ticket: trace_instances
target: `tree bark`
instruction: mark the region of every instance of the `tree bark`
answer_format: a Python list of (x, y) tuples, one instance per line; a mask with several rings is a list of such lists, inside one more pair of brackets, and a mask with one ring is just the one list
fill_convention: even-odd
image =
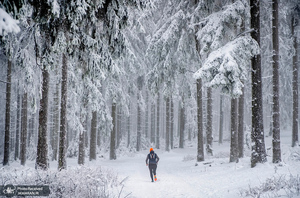
[[(265, 147), (264, 135), (263, 118), (262, 90), (261, 67), (261, 55), (257, 55), (253, 57), (251, 62), (252, 68), (252, 72), (251, 70), (252, 76), (252, 129), (251, 134), (252, 146), (251, 163), (251, 167), (255, 167), (257, 163), (263, 163), (267, 161)], [(260, 0), (250, 0), (251, 25), (251, 27), (256, 31), (252, 31), (251, 34), (252, 38), (257, 41), (260, 46)]]
[(48, 149), (47, 136), (48, 106), (48, 101), (49, 81), (49, 73), (47, 69), (46, 70), (46, 65), (44, 65), (42, 71), (43, 80), (42, 85), (42, 97), (40, 101), (39, 120), (38, 141), (37, 150), (36, 169), (47, 170), (49, 165), (48, 164)]
[(84, 165), (85, 161), (85, 140), (84, 142), (85, 134), (84, 136), (85, 132), (84, 131), (80, 131), (79, 134), (79, 143), (78, 147), (79, 145), (78, 156), (78, 164), (80, 165)]
[(297, 19), (294, 17), (292, 17), (292, 33), (294, 45), (295, 53), (293, 57), (293, 110), (292, 137), (292, 147), (295, 147), (298, 143), (298, 125), (299, 121), (298, 120), (299, 116), (298, 107), (299, 109), (298, 99), (299, 101), (298, 88), (298, 50), (297, 35), (295, 32), (295, 28), (298, 24), (298, 19)]
[(97, 134), (97, 111), (93, 111), (92, 114), (91, 128), (90, 143), (90, 154), (89, 159), (90, 161), (95, 160), (96, 160), (96, 148), (97, 144), (96, 146)]
[(273, 163), (277, 163), (281, 162), (281, 158), (280, 137), (280, 115), (279, 94), (279, 32), (278, 11), (279, 13), (278, 6), (278, 0), (273, 0), (272, 13), (273, 16), (272, 21), (272, 30), (273, 52), (272, 60), (273, 70), (273, 139), (272, 143), (273, 147)]
[(212, 88), (208, 87), (210, 88), (207, 88), (207, 126), (206, 137), (207, 141), (206, 148), (207, 154), (212, 156), (213, 154), (213, 142), (212, 125), (212, 92)]
[(9, 165), (9, 160), (10, 152), (9, 147), (10, 149), (10, 114), (11, 96), (11, 78), (12, 64), (10, 54), (8, 56), (7, 74), (6, 93), (6, 103), (5, 122), (5, 130), (4, 149), (4, 155), (3, 166), (8, 165)]
[(116, 160), (116, 125), (115, 127), (116, 123), (116, 103), (113, 103), (112, 106), (112, 113), (111, 111), (112, 117), (112, 121), (113, 127), (111, 131), (110, 148), (110, 160)]
[(67, 126), (67, 89), (68, 65), (67, 58), (65, 53), (63, 53), (62, 58), (62, 70), (61, 99), (61, 112), (60, 130), (59, 149), (58, 169), (60, 170), (62, 169), (66, 169), (67, 164), (66, 163), (66, 152), (67, 148), (66, 146)]
[(19, 153), (20, 137), (20, 118), (21, 110), (20, 112), (21, 106), (21, 101), (20, 97), (21, 97), (19, 92), (18, 90), (17, 97), (17, 110), (16, 127), (16, 134), (15, 139), (16, 137), (15, 150), (15, 154), (14, 158), (16, 161), (19, 157)]
[(20, 148), (20, 157), (21, 165), (25, 165), (26, 161), (26, 157), (27, 143), (27, 93), (26, 91), (23, 95), (22, 102), (21, 120), (21, 131)]
[(230, 153), (230, 162), (238, 162), (238, 142), (237, 117), (237, 100), (236, 98), (232, 98), (231, 101), (231, 136)]

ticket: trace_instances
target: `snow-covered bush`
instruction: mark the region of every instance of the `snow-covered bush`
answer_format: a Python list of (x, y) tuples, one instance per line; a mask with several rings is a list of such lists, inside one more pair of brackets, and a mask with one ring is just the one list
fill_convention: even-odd
[(294, 161), (300, 161), (300, 149), (296, 150), (293, 150), (290, 155), (290, 159)]
[(253, 187), (249, 186), (249, 189), (245, 190), (241, 190), (240, 193), (241, 197), (258, 197), (262, 198), (267, 197), (265, 198), (274, 197), (299, 197), (300, 195), (300, 177), (299, 175), (295, 175), (295, 176), (291, 174), (287, 179), (285, 175), (282, 175), (278, 177), (275, 176), (272, 178), (267, 179), (264, 183), (257, 187)]
[(183, 162), (184, 162), (196, 160), (196, 156), (194, 155), (186, 155), (185, 157), (184, 155)]
[(53, 170), (43, 171), (38, 171), (34, 169), (30, 168), (16, 169), (9, 167), (5, 167), (1, 168), (0, 173), (0, 185), (5, 185), (9, 184), (18, 185), (48, 185), (50, 188), (50, 193), (49, 197), (99, 197), (103, 198), (110, 197), (119, 197), (122, 192), (122, 182), (115, 173), (110, 170), (104, 169), (100, 167), (93, 168), (84, 166), (78, 167), (60, 171)]

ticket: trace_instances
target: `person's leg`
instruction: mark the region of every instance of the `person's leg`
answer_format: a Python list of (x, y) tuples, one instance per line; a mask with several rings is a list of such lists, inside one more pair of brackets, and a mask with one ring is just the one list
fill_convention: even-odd
[(150, 165), (152, 164), (149, 164), (149, 168), (151, 180), (153, 181), (153, 173), (152, 175), (153, 167)]
[(157, 181), (156, 173), (157, 165), (155, 164), (153, 168), (153, 172), (155, 181)]
[(157, 165), (155, 163), (153, 166), (153, 174), (156, 175), (156, 173)]

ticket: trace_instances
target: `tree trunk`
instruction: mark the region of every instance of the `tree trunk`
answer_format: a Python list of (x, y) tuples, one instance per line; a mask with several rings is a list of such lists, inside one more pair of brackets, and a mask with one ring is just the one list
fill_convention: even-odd
[(121, 119), (122, 121), (122, 116), (121, 105), (118, 105), (117, 108), (117, 121), (116, 125), (117, 133), (117, 148), (119, 148), (122, 138), (122, 124)]
[(172, 97), (171, 98), (171, 108), (170, 123), (170, 146), (172, 150), (174, 147), (174, 131), (173, 133), (174, 127), (174, 103)]
[(198, 136), (197, 153), (197, 161), (199, 162), (204, 161), (204, 149), (203, 132), (203, 122), (202, 105), (202, 84), (201, 79), (197, 79), (197, 120)]
[(95, 160), (96, 160), (96, 148), (97, 132), (97, 112), (95, 111), (93, 111), (92, 116), (91, 127), (90, 144), (90, 154), (89, 159), (90, 161)]
[(150, 139), (152, 144), (156, 143), (155, 142), (155, 104), (153, 104), (155, 103), (151, 104), (151, 139)]
[(146, 107), (145, 114), (145, 136), (147, 140), (149, 137), (149, 97), (148, 90), (146, 90), (146, 94), (145, 103)]
[(273, 67), (273, 139), (272, 143), (273, 147), (273, 163), (277, 163), (281, 162), (281, 158), (280, 137), (280, 115), (279, 94), (279, 32), (278, 11), (279, 13), (278, 6), (278, 0), (273, 0), (273, 4), (272, 15), (273, 15), (272, 22), (272, 29), (273, 51), (272, 61)]
[(78, 147), (79, 145), (78, 156), (78, 164), (80, 165), (84, 165), (85, 161), (85, 140), (84, 142), (85, 134), (84, 136), (85, 132), (84, 131), (80, 131), (79, 134), (79, 143)]
[(207, 129), (206, 133), (207, 143), (206, 148), (207, 154), (212, 156), (213, 154), (213, 148), (212, 150), (213, 142), (212, 125), (212, 92), (212, 88), (208, 87), (210, 88), (207, 88), (207, 127), (206, 125)]
[(10, 55), (8, 55), (7, 75), (6, 92), (6, 103), (5, 122), (5, 131), (4, 150), (4, 155), (3, 166), (7, 165), (9, 164), (9, 160), (10, 150), (9, 151), (10, 145), (10, 114), (11, 96), (11, 78), (12, 64)]
[(298, 19), (297, 19), (293, 17), (292, 20), (292, 37), (293, 35), (295, 53), (293, 57), (293, 113), (292, 140), (292, 147), (295, 147), (298, 143), (298, 119), (299, 115), (298, 110), (298, 101), (299, 99), (298, 92), (298, 50), (297, 35), (295, 32), (295, 28), (298, 24)]
[(16, 127), (16, 135), (15, 139), (16, 137), (15, 150), (15, 154), (14, 158), (16, 161), (19, 157), (19, 153), (20, 137), (20, 118), (21, 110), (20, 112), (21, 107), (20, 94), (18, 90), (17, 97), (17, 110)]
[(87, 108), (87, 114), (85, 118), (84, 127), (85, 131), (84, 129), (84, 144), (85, 148), (88, 148), (89, 142), (89, 138), (88, 140), (89, 134), (88, 136), (89, 130), (89, 126), (90, 128), (89, 123), (90, 125), (89, 120), (89, 108)]
[(139, 91), (137, 101), (138, 102), (137, 107), (137, 141), (136, 150), (139, 151), (140, 151), (141, 147), (141, 135), (142, 131), (141, 131), (142, 129), (141, 124), (142, 126), (142, 121), (141, 116), (142, 118), (141, 105), (141, 98), (140, 94), (141, 94)]
[(65, 169), (66, 169), (67, 164), (66, 163), (66, 152), (67, 148), (66, 146), (67, 126), (67, 89), (68, 65), (67, 58), (65, 53), (63, 53), (62, 58), (62, 70), (61, 99), (61, 112), (60, 130), (59, 149), (58, 169), (58, 170)]
[(20, 148), (20, 157), (21, 165), (25, 165), (26, 160), (26, 156), (27, 140), (27, 93), (26, 91), (23, 95), (22, 102), (21, 120), (21, 131)]
[(231, 136), (230, 153), (230, 162), (238, 162), (238, 138), (237, 121), (237, 100), (236, 98), (232, 98), (231, 101)]
[(57, 83), (56, 86), (56, 93), (54, 99), (54, 106), (55, 104), (54, 111), (54, 124), (53, 137), (51, 137), (53, 142), (52, 144), (53, 154), (53, 160), (57, 160), (58, 158), (58, 145), (60, 129), (60, 114), (59, 109), (60, 111), (59, 104), (60, 106), (59, 97), (59, 83)]
[(129, 114), (127, 118), (127, 148), (128, 148), (130, 147), (131, 137), (130, 124), (131, 126), (131, 103), (129, 103), (128, 108)]
[(223, 142), (223, 124), (224, 126), (223, 122), (224, 120), (223, 116), (224, 118), (223, 103), (224, 97), (221, 93), (220, 98), (220, 114), (219, 129), (219, 144), (222, 144)]
[(180, 128), (179, 143), (179, 148), (184, 148), (184, 138), (185, 122), (185, 112), (184, 101), (182, 101), (180, 111)]
[(239, 99), (238, 102), (238, 149), (239, 147), (238, 152), (239, 158), (243, 158), (244, 156), (244, 86), (242, 89), (242, 94)]
[[(263, 163), (267, 161), (265, 147), (264, 135), (263, 118), (262, 90), (261, 67), (261, 55), (257, 55), (252, 58), (252, 89), (252, 129), (251, 134), (252, 144), (251, 167), (255, 167), (257, 163)], [(252, 31), (251, 34), (252, 38), (257, 41), (260, 46), (260, 0), (250, 0), (251, 25), (251, 27), (256, 31)]]
[(116, 160), (116, 125), (115, 127), (116, 123), (116, 103), (113, 103), (112, 106), (112, 113), (111, 111), (112, 117), (112, 121), (113, 127), (111, 131), (110, 148), (110, 160)]
[(170, 97), (167, 96), (166, 99), (166, 139), (165, 137), (166, 143), (165, 150), (168, 151), (170, 151)]
[(158, 91), (157, 102), (157, 123), (156, 128), (157, 126), (156, 137), (156, 148), (159, 149), (160, 147), (160, 138), (159, 140), (160, 136), (160, 130), (159, 132), (160, 128), (160, 94)]
[(40, 101), (39, 120), (38, 141), (37, 150), (36, 169), (48, 170), (48, 150), (47, 135), (47, 131), (48, 111), (48, 101), (49, 81), (49, 73), (47, 69), (46, 70), (46, 65), (44, 65), (42, 71), (43, 82), (42, 83), (42, 97)]

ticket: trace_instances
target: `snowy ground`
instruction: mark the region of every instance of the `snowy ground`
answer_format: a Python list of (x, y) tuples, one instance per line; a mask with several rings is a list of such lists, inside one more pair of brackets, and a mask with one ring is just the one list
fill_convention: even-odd
[[(203, 197), (222, 198), (229, 198), (242, 197), (241, 191), (249, 190), (249, 186), (253, 188), (272, 181), (276, 178), (284, 178), (288, 179), (291, 175), (299, 178), (300, 172), (300, 148), (290, 148), (291, 136), (287, 133), (282, 135), (282, 163), (275, 165), (272, 162), (271, 156), (268, 157), (268, 162), (264, 164), (260, 164), (254, 168), (250, 168), (250, 163), (249, 150), (246, 151), (246, 157), (240, 160), (239, 163), (229, 163), (229, 141), (221, 145), (214, 143), (214, 157), (206, 157), (205, 162), (197, 163), (195, 159), (196, 151), (196, 146), (188, 146), (184, 149), (175, 149), (170, 152), (166, 152), (161, 150), (154, 150), (160, 158), (157, 171), (158, 181), (153, 183), (150, 180), (149, 172), (148, 168), (145, 164), (145, 159), (148, 151), (143, 151), (139, 153), (124, 154), (114, 161), (108, 160), (108, 155), (91, 162), (86, 160), (85, 170), (87, 175), (89, 170), (97, 170), (100, 166), (102, 170), (108, 170), (117, 174), (120, 182), (121, 180), (124, 188), (116, 188), (113, 197), (120, 197), (143, 198), (180, 198), (199, 198)], [(11, 164), (10, 168), (0, 167), (5, 172), (13, 171), (20, 172), (25, 169), (34, 169), (34, 162), (28, 161), (26, 166), (22, 167), (15, 162)], [(75, 169), (80, 172), (80, 168), (77, 164), (77, 159), (68, 159), (68, 171)], [(286, 189), (281, 191), (261, 197), (287, 197), (291, 193), (286, 193)], [(271, 138), (266, 138), (267, 151), (268, 155), (272, 155), (271, 146)], [(57, 167), (56, 162), (50, 162), (50, 171), (55, 172)], [(296, 153), (296, 159), (291, 157), (291, 153)], [(288, 197), (300, 197), (300, 194), (296, 195)]]
[[(295, 161), (290, 158), (292, 150), (290, 146), (291, 139), (289, 134), (282, 136), (282, 156), (283, 162), (279, 165), (274, 165), (270, 156), (268, 158), (268, 162), (264, 164), (260, 164), (255, 168), (250, 168), (250, 157), (242, 158), (239, 163), (229, 163), (229, 142), (222, 145), (214, 144), (214, 157), (206, 158), (205, 162), (200, 163), (196, 166), (195, 156), (196, 150), (195, 146), (183, 149), (175, 149), (170, 152), (164, 152), (160, 150), (154, 150), (160, 158), (157, 171), (158, 182), (151, 183), (148, 168), (145, 164), (145, 160), (148, 150), (130, 157), (126, 156), (120, 157), (115, 161), (111, 161), (103, 159), (99, 160), (96, 164), (116, 170), (121, 178), (127, 178), (123, 195), (131, 193), (128, 197), (144, 198), (149, 197), (149, 198), (184, 197), (189, 198), (198, 197), (224, 197), (228, 198), (241, 197), (240, 190), (247, 190), (249, 186), (253, 187), (258, 186), (265, 182), (269, 178), (274, 178), (283, 176), (288, 178), (290, 174), (295, 175), (300, 175), (300, 161)], [(266, 138), (266, 142), (267, 148), (270, 148), (271, 142), (271, 138)], [(270, 149), (266, 152), (271, 156), (272, 152)], [(250, 152), (246, 152), (248, 156)]]

